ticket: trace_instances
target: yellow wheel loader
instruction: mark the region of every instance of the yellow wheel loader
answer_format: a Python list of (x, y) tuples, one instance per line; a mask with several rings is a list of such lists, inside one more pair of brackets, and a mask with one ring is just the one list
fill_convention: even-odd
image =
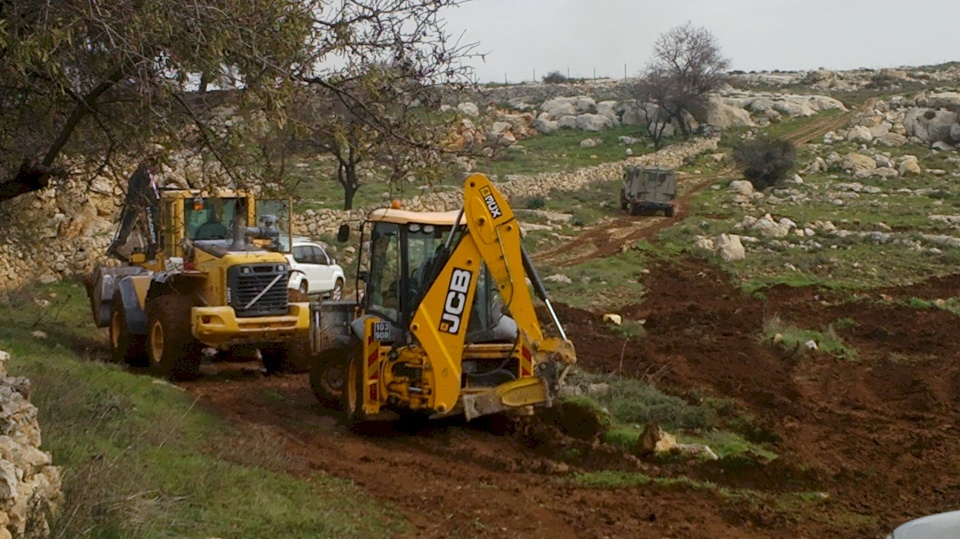
[[(488, 178), (477, 173), (464, 182), (464, 207), (460, 212), (420, 213), (394, 209), (378, 209), (370, 213), (362, 226), (363, 253), (356, 301), (324, 302), (312, 306), (311, 340), (315, 356), (309, 383), (320, 402), (341, 408), (348, 423), (353, 424), (373, 417), (385, 410), (434, 416), (463, 413), (468, 420), (486, 414), (551, 405), (557, 387), (568, 367), (575, 362), (574, 345), (567, 339), (539, 279), (522, 246), (520, 227), (510, 207)], [(545, 336), (536, 313), (531, 287), (545, 303), (560, 336)], [(341, 229), (341, 241), (350, 231)]]
[(86, 280), (96, 326), (110, 328), (110, 344), (114, 358), (134, 366), (152, 367), (159, 373), (174, 378), (192, 377), (198, 372), (204, 347), (225, 350), (259, 348), (267, 371), (297, 368), (297, 362), (309, 361), (309, 302), (291, 302), (287, 290), (290, 268), (282, 249), (281, 227), (286, 228), (286, 246), (290, 246), (290, 201), (257, 201), (251, 194), (225, 190), (209, 193), (194, 190), (158, 189), (145, 165), (131, 177), (116, 236), (106, 253), (125, 264), (118, 267), (98, 266)]

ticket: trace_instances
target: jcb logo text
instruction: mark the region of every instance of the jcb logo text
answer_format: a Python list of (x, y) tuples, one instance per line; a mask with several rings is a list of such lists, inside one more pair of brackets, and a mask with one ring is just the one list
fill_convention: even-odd
[(463, 313), (466, 308), (467, 296), (472, 279), (472, 272), (461, 269), (454, 269), (452, 273), (439, 326), (440, 331), (446, 332), (452, 334), (458, 334), (461, 324)]

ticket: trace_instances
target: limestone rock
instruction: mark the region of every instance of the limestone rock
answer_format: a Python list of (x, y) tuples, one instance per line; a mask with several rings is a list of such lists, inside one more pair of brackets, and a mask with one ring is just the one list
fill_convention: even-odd
[(841, 167), (846, 171), (854, 173), (861, 171), (871, 171), (875, 169), (877, 165), (874, 159), (866, 155), (858, 153), (849, 153), (843, 159)]
[(589, 138), (581, 141), (578, 145), (582, 148), (593, 148), (597, 147), (602, 143), (602, 139), (596, 138)]
[(566, 284), (570, 284), (574, 281), (568, 276), (563, 274), (554, 274), (544, 278), (545, 281), (550, 282)]
[(859, 125), (851, 128), (848, 132), (846, 137), (848, 141), (869, 143), (873, 141), (874, 137), (869, 128)]
[(729, 189), (732, 193), (741, 195), (746, 196), (751, 196), (755, 191), (752, 183), (746, 180), (734, 180), (729, 184)]
[(591, 114), (587, 113), (576, 116), (576, 124), (577, 128), (587, 131), (600, 131), (607, 128), (613, 127), (613, 123), (611, 119), (605, 116), (597, 114)]
[(748, 111), (725, 100), (721, 97), (717, 95), (711, 95), (707, 103), (706, 122), (710, 125), (723, 129), (738, 127), (751, 127), (755, 125)]
[(902, 158), (899, 168), (899, 174), (904, 177), (911, 176), (918, 176), (922, 173), (920, 165), (917, 158), (911, 155), (907, 155)]
[(479, 107), (475, 103), (469, 102), (464, 102), (457, 105), (457, 109), (462, 113), (466, 115), (471, 117), (475, 117), (479, 116), (480, 112)]
[(903, 123), (906, 136), (914, 136), (924, 143), (931, 144), (938, 141), (946, 140), (950, 137), (951, 127), (958, 122), (958, 113), (954, 112), (921, 108), (912, 109), (905, 115)]
[(745, 259), (746, 255), (744, 247), (740, 240), (740, 236), (729, 234), (721, 234), (716, 242), (716, 252), (723, 260), (728, 262)]

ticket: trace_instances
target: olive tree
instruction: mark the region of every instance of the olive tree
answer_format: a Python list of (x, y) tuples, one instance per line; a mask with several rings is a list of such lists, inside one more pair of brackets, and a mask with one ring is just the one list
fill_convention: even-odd
[[(174, 150), (181, 146), (201, 147), (227, 161), (220, 143), (228, 139), (224, 131), (211, 128), (207, 114), (213, 103), (195, 99), (190, 90), (201, 75), (227, 88), (242, 88), (236, 99), (245, 103), (254, 102), (269, 114), (280, 108), (287, 70), (306, 62), (316, 4), (299, 0), (199, 0), (195, 2), (124, 0), (0, 0), (0, 100), (4, 113), (0, 118), (0, 179), (0, 201), (46, 186), (52, 177), (64, 175), (85, 164), (109, 168), (117, 155), (135, 155), (150, 141), (163, 144)], [(73, 157), (68, 167), (62, 157), (68, 149)]]
[(658, 146), (666, 125), (675, 122), (684, 136), (688, 136), (691, 130), (688, 117), (703, 117), (709, 93), (717, 90), (724, 81), (729, 62), (722, 54), (715, 37), (706, 28), (694, 26), (690, 22), (661, 34), (655, 42), (652, 59), (641, 74), (640, 78), (634, 89), (634, 96), (642, 110), (646, 112), (648, 131)]
[(305, 87), (317, 87), (348, 105), (365, 127), (393, 140), (413, 141), (396, 122), (382, 118), (382, 109), (364, 103), (366, 76), (360, 66), (382, 62), (402, 69), (403, 73), (427, 87), (456, 76), (460, 48), (447, 40), (439, 13), (442, 8), (458, 4), (460, 0), (161, 0), (0, 0), (0, 202), (46, 186), (57, 177), (79, 173), (93, 174), (140, 155), (148, 145), (161, 145), (165, 154), (190, 154), (236, 183), (275, 180), (284, 172), (283, 145), (274, 143), (273, 136), (289, 126), (290, 113), (300, 107)]
[(338, 70), (301, 78), (308, 86), (310, 107), (302, 108), (296, 122), (300, 145), (332, 155), (337, 165), (336, 179), (344, 191), (344, 209), (352, 209), (354, 196), (361, 185), (359, 172), (362, 165), (376, 166), (381, 173), (380, 181), (395, 182), (412, 175), (422, 181), (432, 181), (442, 172), (444, 139), (449, 133), (449, 124), (438, 114), (441, 94), (459, 92), (469, 81), (469, 74), (459, 61), (472, 51), (474, 45), (462, 45), (445, 34), (441, 9), (459, 4), (460, 0), (381, 0), (350, 3), (347, 18), (354, 21), (355, 40), (365, 46), (352, 48), (350, 54), (342, 57), (344, 65)]

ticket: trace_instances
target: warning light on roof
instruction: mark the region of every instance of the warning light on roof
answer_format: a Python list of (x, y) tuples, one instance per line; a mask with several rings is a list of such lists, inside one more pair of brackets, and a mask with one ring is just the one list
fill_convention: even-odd
[(393, 199), (390, 204), (390, 208), (393, 209), (400, 209), (401, 207), (401, 203), (399, 199)]

